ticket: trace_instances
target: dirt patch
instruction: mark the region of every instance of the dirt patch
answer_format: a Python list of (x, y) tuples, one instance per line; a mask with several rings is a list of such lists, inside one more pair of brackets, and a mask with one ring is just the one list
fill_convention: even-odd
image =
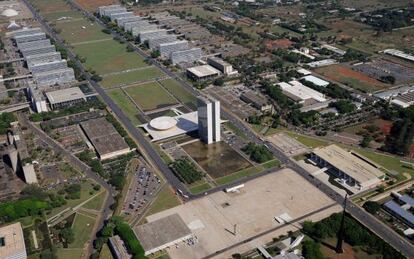
[(98, 7), (101, 6), (109, 5), (113, 4), (117, 4), (121, 3), (117, 0), (76, 0), (74, 1), (84, 9), (88, 11), (94, 12), (97, 11)]
[(387, 88), (387, 86), (373, 78), (369, 77), (362, 73), (353, 70), (345, 66), (336, 64), (334, 65), (318, 68), (314, 71), (324, 76), (333, 81), (339, 82), (344, 84), (353, 88), (359, 89), (363, 91), (370, 92)]

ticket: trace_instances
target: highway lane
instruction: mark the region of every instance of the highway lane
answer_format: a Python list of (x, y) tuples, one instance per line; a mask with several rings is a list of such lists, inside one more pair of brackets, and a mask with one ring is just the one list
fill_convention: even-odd
[[(75, 57), (72, 52), (68, 49), (71, 59), (75, 60), (78, 65), (86, 76), (88, 80), (119, 119), (131, 134), (139, 143), (149, 157), (157, 166), (164, 175), (168, 182), (175, 188), (180, 189), (191, 198), (198, 198), (203, 195), (191, 195), (184, 186), (172, 172), (169, 167), (165, 165), (159, 155), (139, 130), (135, 128), (120, 108), (114, 103), (100, 86), (91, 79), (89, 74), (85, 70), (83, 66)], [(228, 120), (245, 133), (251, 140), (257, 144), (266, 144), (276, 157), (290, 168), (296, 171), (311, 183), (340, 204), (343, 202), (343, 197), (334, 191), (328, 186), (310, 175), (306, 170), (299, 166), (281, 151), (266, 141), (260, 138), (247, 126), (232, 114), (222, 111), (223, 117)], [(396, 233), (369, 214), (361, 208), (349, 201), (348, 212), (363, 224), (381, 237), (395, 248), (410, 258), (414, 258), (414, 246), (401, 237)], [(177, 80), (186, 89), (196, 97), (201, 94), (187, 82), (166, 68), (155, 60), (147, 56), (146, 53), (133, 44), (129, 43), (141, 57), (146, 59), (152, 64), (156, 66), (169, 76)], [(60, 39), (46, 23), (41, 19), (44, 26), (55, 39), (59, 39), (59, 43), (65, 46)], [(93, 15), (76, 6), (80, 10), (87, 16), (96, 18)], [(105, 26), (99, 19), (95, 19), (104, 26)], [(224, 189), (222, 187), (214, 191)], [(118, 36), (123, 36), (114, 34)]]

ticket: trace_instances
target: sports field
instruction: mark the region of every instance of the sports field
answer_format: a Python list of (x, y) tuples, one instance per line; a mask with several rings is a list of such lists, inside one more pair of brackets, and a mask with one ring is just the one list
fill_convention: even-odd
[(160, 83), (181, 102), (186, 105), (195, 110), (196, 108), (196, 98), (181, 86), (180, 86), (178, 82), (173, 79), (168, 79), (160, 81)]
[(141, 123), (137, 117), (139, 112), (135, 105), (134, 105), (121, 89), (116, 89), (108, 92), (108, 94), (122, 110), (131, 121), (134, 125), (137, 125), (142, 124)]
[(168, 93), (156, 82), (138, 85), (125, 88), (125, 90), (132, 99), (140, 106), (143, 111), (149, 111), (160, 108), (167, 107), (172, 105), (177, 104), (177, 101)]
[(101, 85), (105, 88), (120, 86), (135, 83), (137, 83), (148, 80), (161, 77), (163, 76), (163, 73), (157, 68), (152, 66), (148, 66), (148, 67), (139, 68), (139, 69), (112, 75), (104, 76)]
[(96, 23), (90, 21), (86, 19), (77, 19), (79, 20), (67, 21), (59, 21), (55, 22), (55, 27), (61, 36), (70, 44), (74, 43), (94, 41), (104, 39), (111, 39), (111, 36), (102, 32), (102, 27)]
[(95, 222), (95, 218), (78, 213), (77, 213), (75, 217), (75, 219), (73, 223), (72, 228), (75, 237), (75, 241), (68, 246), (71, 248), (83, 248), (88, 240), (90, 239), (91, 235)]
[(387, 85), (384, 84), (373, 78), (369, 77), (366, 75), (341, 65), (330, 65), (332, 66), (327, 66), (315, 69), (317, 70), (314, 71), (324, 76), (333, 81), (339, 82), (344, 84), (350, 87), (366, 92), (373, 92), (387, 88)]
[(93, 43), (83, 44), (74, 46), (74, 52), (78, 55), (82, 57), (86, 58), (86, 66), (89, 70), (93, 70), (102, 75), (107, 73), (123, 71), (128, 69), (147, 66), (142, 58), (141, 58), (136, 54), (126, 51), (126, 44), (122, 44), (114, 40), (98, 42)]

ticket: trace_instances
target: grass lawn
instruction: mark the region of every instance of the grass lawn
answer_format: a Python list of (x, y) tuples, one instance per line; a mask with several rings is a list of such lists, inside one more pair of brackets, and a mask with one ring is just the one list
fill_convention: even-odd
[(63, 206), (56, 208), (52, 209), (51, 213), (47, 215), (47, 218), (50, 218), (62, 211), (70, 207), (74, 207), (81, 203), (85, 201), (94, 195), (93, 193), (91, 196), (90, 191), (94, 189), (93, 188), (92, 184), (90, 181), (86, 181), (81, 183), (81, 192), (80, 199), (67, 200), (67, 204)]
[(77, 45), (73, 47), (75, 53), (81, 57), (87, 58), (85, 64), (87, 68), (91, 71), (95, 71), (99, 74), (107, 74), (107, 73), (123, 71), (128, 69), (147, 66), (143, 59), (136, 54), (135, 53), (127, 52), (126, 48), (127, 44), (122, 44), (114, 40), (98, 42), (93, 43)]
[(173, 79), (169, 79), (165, 80), (159, 82), (176, 97), (179, 101), (188, 106), (191, 108), (196, 109), (197, 107), (197, 102), (195, 97), (185, 89), (176, 81)]
[(201, 184), (199, 184), (189, 188), (189, 190), (192, 194), (196, 194), (204, 192), (210, 189), (211, 187), (211, 185), (209, 183), (205, 182)]
[(81, 13), (75, 11), (69, 10), (71, 11), (64, 11), (49, 13), (45, 14), (44, 17), (50, 22), (54, 22), (60, 18), (64, 17), (68, 18), (61, 21), (69, 21), (73, 19), (81, 18), (83, 17)]
[(102, 205), (105, 200), (106, 195), (106, 191), (101, 191), (101, 193), (99, 194), (94, 198), (90, 201), (88, 202), (84, 205), (82, 207), (87, 209), (98, 210), (98, 211), (101, 209)]
[(133, 103), (125, 94), (121, 89), (117, 89), (115, 90), (111, 90), (108, 94), (123, 111), (134, 125), (138, 125), (141, 124), (137, 116), (139, 112), (135, 105)]
[(101, 251), (99, 255), (99, 259), (112, 259), (113, 257), (111, 252), (107, 244), (104, 244), (102, 247)]
[(401, 174), (404, 173), (408, 173), (412, 175), (414, 178), (414, 170), (406, 167), (405, 168), (404, 163), (401, 163), (401, 158), (399, 157), (388, 155), (378, 153), (368, 150), (361, 149), (352, 147), (354, 148), (352, 149), (357, 152), (371, 160), (376, 163), (391, 171), (397, 172)]
[(280, 164), (279, 160), (275, 159), (271, 160), (260, 165), (263, 166), (264, 169), (267, 169), (275, 167), (280, 166)]
[(62, 259), (67, 259), (82, 258), (83, 254), (83, 250), (81, 249), (75, 249), (67, 248), (69, 249), (62, 248), (58, 248), (57, 251), (57, 258)]
[(71, 7), (65, 2), (61, 0), (30, 0), (30, 1), (33, 5), (39, 9), (42, 14), (56, 12), (64, 11), (68, 11), (71, 10)]
[(155, 201), (153, 202), (146, 215), (151, 215), (168, 209), (172, 208), (181, 204), (179, 200), (173, 192), (171, 188), (168, 185), (163, 187)]
[(236, 180), (250, 176), (258, 173), (262, 171), (264, 167), (260, 166), (256, 166), (254, 167), (250, 167), (239, 171), (229, 175), (216, 179), (215, 180), (217, 184), (222, 185), (232, 182)]
[(289, 136), (295, 139), (300, 142), (306, 146), (307, 146), (310, 148), (314, 148), (328, 145), (329, 144), (328, 142), (311, 137), (297, 134), (289, 131), (284, 132)]
[(86, 242), (89, 241), (95, 222), (95, 218), (93, 218), (77, 213), (74, 221), (72, 227), (74, 233), (75, 239), (73, 243), (68, 246), (71, 248), (82, 248), (84, 247)]
[(100, 84), (105, 88), (110, 88), (110, 87), (126, 85), (139, 82), (153, 79), (162, 77), (163, 75), (162, 71), (157, 68), (152, 66), (149, 66), (146, 68), (141, 69), (118, 74), (105, 76)]
[(154, 83), (149, 83), (125, 88), (125, 90), (144, 111), (148, 111), (172, 105), (178, 102), (157, 83), (153, 82)]
[(59, 33), (65, 41), (70, 44), (74, 43), (91, 41), (104, 39), (108, 39), (112, 38), (111, 36), (102, 32), (102, 27), (98, 24), (85, 19), (79, 19), (81, 20), (56, 22), (55, 28), (58, 29)]

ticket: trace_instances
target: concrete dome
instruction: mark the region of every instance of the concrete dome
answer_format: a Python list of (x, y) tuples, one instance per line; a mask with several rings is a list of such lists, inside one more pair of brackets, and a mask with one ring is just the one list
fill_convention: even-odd
[(12, 9), (8, 9), (4, 10), (1, 14), (2, 16), (9, 17), (17, 16), (18, 14), (18, 12), (16, 10)]
[(156, 130), (162, 131), (170, 129), (176, 126), (177, 122), (174, 118), (167, 116), (161, 116), (150, 121), (149, 125)]

